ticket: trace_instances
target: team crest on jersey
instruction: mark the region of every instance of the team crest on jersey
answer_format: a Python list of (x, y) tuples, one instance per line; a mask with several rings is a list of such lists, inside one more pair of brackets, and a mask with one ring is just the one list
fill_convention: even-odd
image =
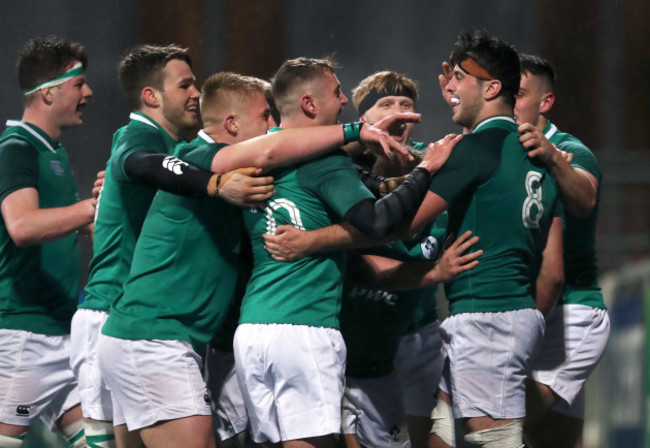
[(18, 405), (16, 409), (16, 416), (25, 417), (30, 415), (31, 410), (31, 406), (29, 405)]
[(434, 236), (429, 236), (421, 242), (421, 247), (423, 255), (426, 259), (430, 260), (434, 260), (438, 256), (439, 250), (439, 246), (440, 246), (439, 242)]
[(64, 170), (62, 166), (61, 165), (60, 161), (56, 160), (53, 160), (49, 162), (53, 171), (57, 176), (61, 176), (64, 175)]

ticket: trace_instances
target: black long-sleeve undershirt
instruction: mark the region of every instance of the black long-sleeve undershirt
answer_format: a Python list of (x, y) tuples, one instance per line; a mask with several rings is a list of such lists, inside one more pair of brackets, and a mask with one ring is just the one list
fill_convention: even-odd
[(131, 180), (166, 191), (183, 196), (200, 198), (208, 196), (208, 183), (214, 173), (187, 163), (173, 156), (166, 154), (144, 151), (136, 151), (128, 156), (124, 163), (124, 170)]

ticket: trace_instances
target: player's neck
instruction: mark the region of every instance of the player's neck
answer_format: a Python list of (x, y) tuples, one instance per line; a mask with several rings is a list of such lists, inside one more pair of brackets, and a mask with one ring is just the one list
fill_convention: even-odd
[(173, 140), (178, 141), (180, 137), (182, 130), (177, 127), (167, 120), (163, 113), (161, 108), (154, 108), (145, 106), (133, 112), (141, 113), (145, 115), (153, 120), (161, 127), (162, 127)]
[(514, 111), (512, 107), (504, 104), (487, 103), (478, 115), (472, 124), (471, 129), (474, 129), (478, 124), (487, 119), (496, 116), (505, 115), (510, 116), (514, 116)]
[(536, 128), (543, 132), (548, 123), (548, 119), (543, 115), (541, 113), (538, 117), (536, 124), (535, 123)]
[(54, 123), (49, 116), (46, 111), (40, 110), (38, 108), (30, 107), (26, 107), (22, 117), (22, 121), (36, 126), (48, 135), (52, 140), (57, 141), (59, 140), (62, 132), (61, 127)]

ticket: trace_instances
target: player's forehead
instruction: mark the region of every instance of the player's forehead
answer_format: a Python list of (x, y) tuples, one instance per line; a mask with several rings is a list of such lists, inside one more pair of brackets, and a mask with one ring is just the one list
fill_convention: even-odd
[(398, 95), (387, 95), (378, 99), (372, 107), (376, 107), (382, 104), (389, 103), (395, 103), (404, 104), (402, 103), (414, 104), (414, 100), (410, 97)]
[(163, 70), (164, 78), (164, 82), (170, 82), (177, 83), (185, 81), (190, 82), (188, 81), (194, 82), (195, 78), (191, 68), (187, 62), (183, 60), (179, 59), (173, 59), (168, 61)]

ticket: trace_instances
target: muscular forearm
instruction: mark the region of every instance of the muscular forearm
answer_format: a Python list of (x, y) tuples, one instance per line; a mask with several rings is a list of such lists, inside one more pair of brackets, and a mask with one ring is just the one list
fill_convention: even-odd
[(551, 173), (557, 182), (562, 202), (566, 210), (574, 216), (581, 218), (587, 217), (595, 205), (597, 196), (597, 188), (582, 170), (574, 168), (561, 157), (556, 157), (557, 160), (549, 166)]
[(331, 126), (323, 126), (285, 129), (225, 147), (216, 154), (212, 162), (212, 172), (224, 172), (244, 167), (253, 166), (268, 171), (281, 166), (316, 157), (324, 154), (344, 144), (344, 137), (341, 125), (333, 125)]
[(55, 240), (75, 231), (79, 230), (91, 223), (93, 219), (93, 208), (88, 199), (66, 207), (43, 209), (35, 209), (24, 213), (9, 222), (5, 220), (9, 234), (16, 245), (23, 247)]

